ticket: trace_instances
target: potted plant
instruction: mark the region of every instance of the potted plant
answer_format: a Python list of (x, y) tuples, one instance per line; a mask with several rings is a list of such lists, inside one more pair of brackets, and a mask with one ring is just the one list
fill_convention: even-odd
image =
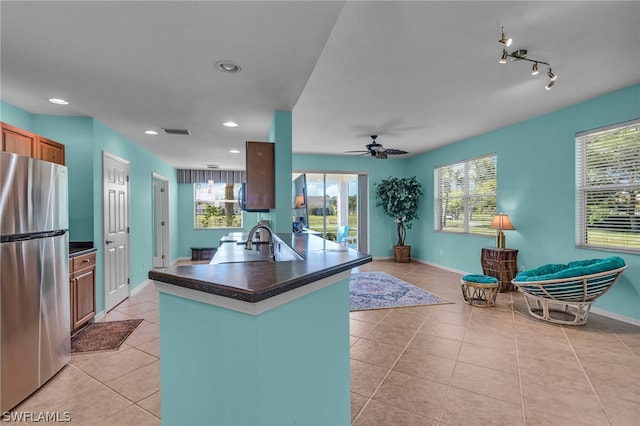
[(411, 246), (405, 245), (406, 230), (411, 228), (413, 220), (418, 218), (417, 214), (419, 199), (422, 194), (422, 186), (414, 176), (410, 178), (388, 178), (375, 185), (376, 187), (376, 206), (382, 206), (384, 213), (394, 219), (397, 225), (398, 241), (394, 248), (395, 261), (407, 263), (410, 262), (410, 256)]

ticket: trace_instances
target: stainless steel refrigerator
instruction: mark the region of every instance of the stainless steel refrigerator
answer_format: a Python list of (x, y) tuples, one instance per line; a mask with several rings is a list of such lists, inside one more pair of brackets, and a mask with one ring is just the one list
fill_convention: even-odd
[(68, 188), (67, 167), (0, 151), (0, 413), (12, 409), (56, 374), (70, 359), (70, 301), (68, 267)]

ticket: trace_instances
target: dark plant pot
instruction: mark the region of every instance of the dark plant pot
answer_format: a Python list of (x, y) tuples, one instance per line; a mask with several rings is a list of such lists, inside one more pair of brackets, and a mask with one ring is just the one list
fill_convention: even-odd
[(395, 246), (394, 247), (394, 258), (395, 262), (400, 263), (409, 263), (411, 259), (411, 246), (407, 245), (402, 246), (398, 245), (397, 245)]

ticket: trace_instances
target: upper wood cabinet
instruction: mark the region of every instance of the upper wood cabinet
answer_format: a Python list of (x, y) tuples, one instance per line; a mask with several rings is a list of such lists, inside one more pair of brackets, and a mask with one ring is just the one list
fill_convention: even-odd
[(62, 144), (46, 138), (40, 136), (38, 141), (37, 148), (36, 158), (47, 161), (60, 164), (65, 164), (65, 146)]
[(267, 142), (260, 142), (246, 141), (246, 210), (275, 209), (275, 144)]
[(2, 151), (13, 153), (20, 155), (36, 158), (36, 152), (38, 140), (38, 135), (26, 131), (10, 125), (2, 123)]
[(64, 165), (65, 163), (65, 148), (63, 144), (57, 142), (5, 123), (1, 123), (2, 131), (2, 143), (1, 150), (46, 161), (48, 161)]

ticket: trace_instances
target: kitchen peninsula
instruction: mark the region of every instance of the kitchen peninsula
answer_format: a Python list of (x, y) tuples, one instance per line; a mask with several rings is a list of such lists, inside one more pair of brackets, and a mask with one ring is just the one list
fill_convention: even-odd
[(149, 278), (156, 282), (160, 295), (161, 411), (163, 424), (350, 424), (349, 311), (348, 283), (352, 268), (370, 262), (371, 256), (309, 234), (277, 234), (275, 250), (294, 250), (303, 259), (273, 262), (251, 261), (259, 258), (259, 250), (246, 251), (244, 244), (228, 243), (221, 245), (210, 264), (173, 267), (149, 271)]

